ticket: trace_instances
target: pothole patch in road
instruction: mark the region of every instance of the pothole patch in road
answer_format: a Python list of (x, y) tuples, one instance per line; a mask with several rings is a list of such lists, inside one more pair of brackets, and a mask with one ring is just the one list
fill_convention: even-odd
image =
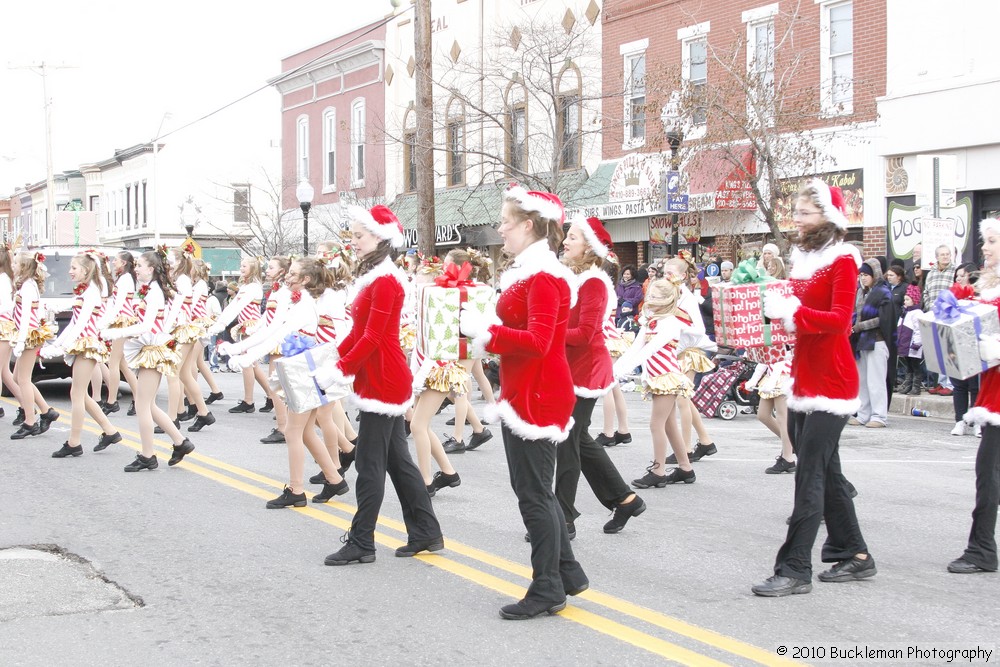
[(84, 558), (51, 543), (0, 548), (0, 613), (0, 622), (39, 616), (55, 616), (104, 611), (133, 609), (144, 606), (142, 599), (109, 579)]

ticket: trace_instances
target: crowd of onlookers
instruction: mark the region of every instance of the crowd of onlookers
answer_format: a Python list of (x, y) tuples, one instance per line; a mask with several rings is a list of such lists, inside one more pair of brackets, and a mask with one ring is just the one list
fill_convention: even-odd
[[(917, 244), (910, 259), (890, 261), (884, 256), (866, 258), (860, 267), (852, 339), (861, 379), (862, 412), (850, 421), (852, 425), (886, 426), (889, 405), (894, 393), (919, 396), (922, 392), (952, 397), (956, 416), (953, 434), (960, 435), (972, 430), (961, 421), (961, 416), (974, 404), (978, 389), (978, 377), (963, 379), (951, 378), (928, 371), (923, 360), (923, 345), (916, 315), (932, 309), (939, 293), (955, 284), (970, 286), (975, 280), (977, 268), (974, 264), (956, 264), (951, 247), (942, 246), (935, 249), (932, 269), (922, 269), (922, 247)], [(623, 330), (636, 330), (648, 284), (663, 276), (664, 258), (643, 265), (623, 265), (616, 289), (618, 300), (615, 322)], [(712, 284), (728, 283), (735, 267), (733, 263), (711, 256), (698, 265), (699, 271), (687, 287), (702, 299), (701, 311), (708, 334), (714, 341)], [(787, 279), (787, 269), (777, 244), (767, 243), (756, 257), (758, 270), (776, 279)]]

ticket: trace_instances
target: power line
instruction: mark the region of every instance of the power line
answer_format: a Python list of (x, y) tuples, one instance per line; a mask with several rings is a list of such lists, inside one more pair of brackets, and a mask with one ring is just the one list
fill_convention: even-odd
[[(275, 82), (289, 78), (322, 59), (340, 50), (381, 27), (413, 8), (412, 4), (397, 14), (395, 13), (374, 24), (367, 30), (357, 35), (350, 40), (326, 52), (288, 72)], [(270, 83), (258, 88), (198, 118), (151, 140), (155, 142), (203, 121), (223, 111), (274, 85)]]

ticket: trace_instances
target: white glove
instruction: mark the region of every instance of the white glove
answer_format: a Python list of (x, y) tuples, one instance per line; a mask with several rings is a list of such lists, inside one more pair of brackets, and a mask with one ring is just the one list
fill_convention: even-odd
[(989, 334), (981, 334), (979, 338), (979, 355), (982, 360), (989, 363), (1000, 359), (1000, 342), (995, 335)]
[(771, 319), (778, 319), (782, 320), (787, 330), (794, 331), (794, 314), (798, 309), (801, 304), (800, 300), (796, 297), (792, 296), (786, 296), (768, 291), (764, 293), (764, 312), (765, 316)]
[(462, 306), (460, 313), (460, 328), (461, 334), (469, 338), (479, 338), (487, 334), (491, 325), (500, 323), (499, 319), (494, 315), (490, 315), (484, 314), (467, 303)]
[(13, 356), (16, 358), (21, 356), (25, 348), (25, 344), (22, 342), (17, 342), (12, 349)]
[(217, 347), (217, 353), (222, 356), (230, 357), (235, 356), (238, 352), (235, 350), (233, 350), (233, 344), (227, 341), (227, 342), (220, 343)]
[(41, 356), (46, 359), (51, 359), (61, 357), (65, 355), (65, 350), (60, 346), (53, 344), (49, 344), (43, 346), (40, 352)]
[(225, 326), (218, 323), (216, 323), (207, 328), (206, 333), (209, 335), (214, 336), (222, 332)]
[(322, 367), (316, 369), (310, 373), (320, 388), (325, 391), (335, 385), (348, 386), (353, 384), (353, 377), (347, 378), (334, 363), (328, 367)]
[(110, 342), (112, 342), (122, 337), (121, 334), (121, 329), (110, 329), (104, 329), (100, 331), (99, 335), (101, 339)]
[(236, 370), (242, 370), (246, 368), (249, 368), (255, 364), (257, 360), (250, 355), (244, 354), (230, 356), (229, 363), (230, 367)]

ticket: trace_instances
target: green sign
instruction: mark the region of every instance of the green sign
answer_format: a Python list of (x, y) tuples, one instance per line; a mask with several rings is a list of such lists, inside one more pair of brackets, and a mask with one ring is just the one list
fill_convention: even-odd
[(237, 248), (208, 248), (202, 247), (202, 259), (211, 266), (210, 275), (231, 275), (238, 274), (242, 255), (241, 251)]

